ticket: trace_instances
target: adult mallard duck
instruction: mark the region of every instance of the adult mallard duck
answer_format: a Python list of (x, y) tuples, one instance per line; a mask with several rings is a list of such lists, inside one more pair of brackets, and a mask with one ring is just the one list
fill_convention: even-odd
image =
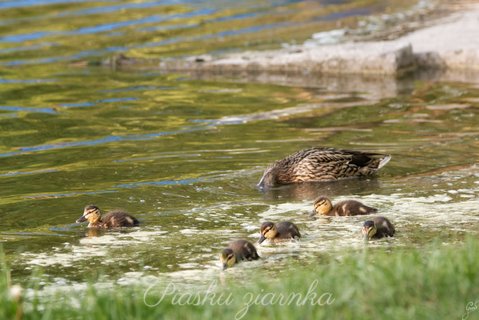
[(377, 216), (370, 220), (364, 222), (362, 230), (365, 240), (378, 239), (385, 237), (393, 237), (395, 233), (395, 229), (392, 223), (385, 217), (381, 216)]
[(102, 216), (100, 209), (94, 205), (87, 205), (84, 209), (83, 215), (75, 221), (78, 223), (89, 221), (88, 228), (106, 228), (129, 227), (139, 226), (139, 221), (135, 218), (126, 212), (118, 210), (112, 211)]
[(316, 147), (299, 151), (281, 160), (277, 161), (268, 167), (265, 171), (257, 186), (262, 189), (268, 188), (280, 185), (305, 182), (313, 182), (332, 181), (352, 177), (368, 176), (373, 174), (389, 162), (392, 156), (383, 154), (357, 151), (345, 150), (323, 147)]
[(367, 206), (360, 202), (355, 200), (347, 200), (338, 202), (334, 206), (329, 198), (322, 196), (316, 199), (314, 203), (314, 208), (311, 214), (312, 216), (316, 215), (339, 216), (345, 216), (364, 215), (373, 213), (377, 212), (378, 209)]
[(256, 260), (260, 258), (256, 250), (256, 249), (252, 243), (246, 240), (235, 240), (230, 243), (227, 248), (222, 251), (220, 255), (220, 260), (223, 266), (223, 270), (229, 267), (231, 267), (235, 264), (243, 260), (249, 260), (247, 261)]
[(283, 240), (292, 239), (299, 239), (301, 236), (298, 227), (294, 223), (286, 221), (277, 223), (267, 221), (267, 222), (262, 223), (260, 230), (261, 235), (258, 243), (260, 244), (267, 239), (271, 241)]

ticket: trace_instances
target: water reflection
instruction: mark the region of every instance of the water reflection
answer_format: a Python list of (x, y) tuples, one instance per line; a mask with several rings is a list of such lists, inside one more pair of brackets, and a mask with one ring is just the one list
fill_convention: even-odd
[(281, 200), (285, 201), (298, 200), (307, 200), (311, 201), (320, 196), (325, 196), (329, 197), (342, 196), (350, 194), (368, 194), (377, 193), (381, 186), (380, 178), (359, 179), (345, 179), (337, 181), (328, 182), (308, 183), (292, 184), (273, 188), (263, 191), (265, 199), (272, 200)]

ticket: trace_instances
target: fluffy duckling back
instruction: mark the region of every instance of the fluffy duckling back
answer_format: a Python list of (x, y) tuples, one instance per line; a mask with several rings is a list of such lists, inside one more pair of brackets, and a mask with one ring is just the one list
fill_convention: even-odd
[(83, 215), (75, 222), (80, 223), (85, 221), (89, 221), (88, 228), (108, 228), (127, 227), (131, 227), (138, 226), (139, 222), (136, 218), (125, 212), (117, 210), (109, 212), (102, 217), (101, 212), (97, 206), (93, 205), (87, 205), (84, 209)]
[(378, 209), (367, 206), (360, 202), (355, 200), (347, 200), (338, 202), (334, 206), (329, 198), (322, 196), (317, 198), (314, 202), (314, 208), (311, 214), (312, 216), (316, 215), (337, 216), (347, 216), (364, 215), (373, 213), (377, 212)]
[(365, 221), (363, 225), (362, 232), (366, 240), (379, 239), (385, 237), (393, 237), (395, 233), (395, 229), (392, 223), (385, 217), (381, 216), (377, 216), (371, 220)]
[(246, 240), (235, 240), (230, 243), (227, 248), (222, 251), (220, 255), (220, 260), (223, 266), (223, 270), (229, 267), (231, 267), (235, 264), (243, 260), (251, 261), (252, 260), (256, 260), (260, 258), (256, 250), (256, 249), (252, 243)]
[(351, 177), (367, 176), (373, 174), (389, 162), (392, 156), (383, 154), (357, 151), (343, 150), (321, 147), (313, 148), (302, 150), (274, 163), (265, 170), (263, 175), (258, 184), (259, 188), (264, 189), (280, 185), (305, 182), (313, 182), (334, 181), (340, 179)]
[(293, 239), (299, 239), (301, 236), (298, 227), (294, 223), (286, 221), (284, 222), (275, 223), (267, 221), (267, 222), (262, 223), (260, 230), (261, 234), (260, 238), (258, 242), (260, 245), (264, 240), (268, 239), (271, 241)]

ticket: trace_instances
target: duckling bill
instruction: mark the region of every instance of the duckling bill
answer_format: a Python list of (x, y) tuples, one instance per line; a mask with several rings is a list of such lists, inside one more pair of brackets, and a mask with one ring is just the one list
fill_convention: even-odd
[(231, 242), (228, 247), (223, 250), (220, 255), (220, 260), (222, 264), (224, 270), (228, 268), (241, 261), (245, 260), (249, 261), (256, 260), (260, 258), (254, 245), (250, 242), (246, 240), (237, 240)]
[(277, 223), (272, 222), (268, 221), (263, 223), (262, 224), (260, 230), (261, 235), (258, 243), (261, 244), (264, 240), (268, 239), (271, 241), (283, 240), (292, 239), (299, 239), (301, 236), (298, 227), (294, 223), (286, 221)]
[(395, 233), (395, 229), (392, 223), (385, 217), (381, 216), (377, 216), (370, 220), (364, 222), (362, 230), (363, 235), (365, 240), (378, 239), (385, 237), (393, 237)]
[(329, 198), (322, 196), (317, 198), (314, 202), (314, 208), (311, 216), (317, 215), (336, 216), (346, 216), (365, 215), (377, 212), (377, 208), (370, 207), (358, 201), (354, 200), (347, 200), (338, 202), (334, 206)]
[(117, 210), (109, 212), (103, 216), (102, 215), (100, 210), (97, 206), (93, 205), (87, 205), (84, 209), (83, 215), (75, 221), (78, 223), (89, 221), (88, 228), (106, 228), (129, 227), (139, 226), (139, 221), (134, 217), (127, 213), (123, 211)]
[(333, 181), (346, 178), (372, 175), (389, 162), (392, 156), (384, 154), (319, 147), (302, 150), (272, 164), (265, 171), (257, 186), (262, 189), (288, 184), (306, 182), (316, 182)]

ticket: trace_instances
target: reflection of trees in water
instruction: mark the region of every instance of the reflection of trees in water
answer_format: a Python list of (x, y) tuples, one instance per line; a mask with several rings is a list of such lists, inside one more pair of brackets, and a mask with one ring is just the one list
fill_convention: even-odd
[(106, 234), (107, 232), (115, 234), (124, 234), (130, 232), (132, 232), (132, 230), (127, 230), (127, 228), (116, 228), (108, 230), (104, 228), (88, 228), (85, 233), (85, 237), (90, 238), (102, 236)]
[(264, 198), (269, 199), (305, 200), (313, 200), (321, 195), (333, 198), (337, 196), (353, 194), (369, 194), (377, 192), (380, 188), (380, 181), (376, 178), (368, 178), (366, 179), (345, 179), (331, 182), (303, 183), (286, 185), (264, 191)]
[(89, 238), (101, 236), (105, 234), (105, 229), (99, 228), (88, 228), (84, 236)]

